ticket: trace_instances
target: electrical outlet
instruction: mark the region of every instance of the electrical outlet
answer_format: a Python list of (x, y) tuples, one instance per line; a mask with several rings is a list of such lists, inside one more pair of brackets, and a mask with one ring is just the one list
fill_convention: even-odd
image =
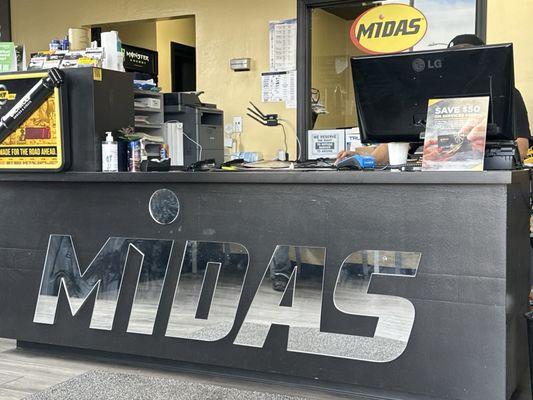
[(234, 133), (242, 133), (243, 127), (243, 118), (240, 116), (235, 116), (237, 117), (233, 117), (233, 129)]

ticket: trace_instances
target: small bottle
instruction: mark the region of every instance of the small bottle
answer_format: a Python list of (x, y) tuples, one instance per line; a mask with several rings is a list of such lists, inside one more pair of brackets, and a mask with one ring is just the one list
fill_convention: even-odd
[(118, 143), (113, 140), (112, 132), (106, 132), (106, 140), (102, 142), (102, 172), (118, 172)]
[(50, 42), (49, 46), (49, 50), (52, 51), (56, 51), (61, 49), (61, 41), (58, 39), (54, 39)]
[(66, 51), (70, 50), (70, 45), (69, 40), (67, 35), (62, 41), (61, 44), (61, 50), (65, 50)]

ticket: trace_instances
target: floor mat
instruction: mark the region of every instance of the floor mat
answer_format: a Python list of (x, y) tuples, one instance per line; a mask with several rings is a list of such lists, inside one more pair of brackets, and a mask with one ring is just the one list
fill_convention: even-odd
[(221, 399), (233, 399), (238, 400), (242, 399), (273, 400), (304, 400), (304, 398), (271, 393), (244, 390), (196, 382), (130, 374), (118, 373), (102, 370), (94, 370), (64, 382), (42, 392), (29, 396), (25, 400), (57, 400), (61, 399), (90, 400), (100, 399), (127, 400), (177, 400), (204, 399), (208, 400)]

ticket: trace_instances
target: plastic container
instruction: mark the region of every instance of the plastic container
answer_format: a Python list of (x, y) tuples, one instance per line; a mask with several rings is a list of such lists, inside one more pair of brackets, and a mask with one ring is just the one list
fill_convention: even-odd
[(56, 51), (61, 49), (61, 40), (57, 39), (53, 39), (50, 43), (49, 46), (49, 50), (52, 51)]
[(392, 166), (399, 166), (406, 165), (407, 161), (410, 144), (408, 143), (396, 143), (390, 142), (392, 143), (388, 143), (389, 163)]
[(106, 140), (102, 142), (102, 172), (118, 172), (118, 143), (114, 140), (111, 132), (106, 132)]
[(128, 172), (141, 172), (141, 145), (140, 140), (135, 140), (137, 141), (132, 141), (128, 143)]

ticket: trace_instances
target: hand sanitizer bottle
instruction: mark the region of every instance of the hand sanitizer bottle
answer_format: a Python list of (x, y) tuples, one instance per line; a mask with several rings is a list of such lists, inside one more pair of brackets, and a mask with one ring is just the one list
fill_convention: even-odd
[(112, 132), (106, 132), (106, 140), (102, 142), (102, 172), (118, 172), (118, 143), (113, 140)]

